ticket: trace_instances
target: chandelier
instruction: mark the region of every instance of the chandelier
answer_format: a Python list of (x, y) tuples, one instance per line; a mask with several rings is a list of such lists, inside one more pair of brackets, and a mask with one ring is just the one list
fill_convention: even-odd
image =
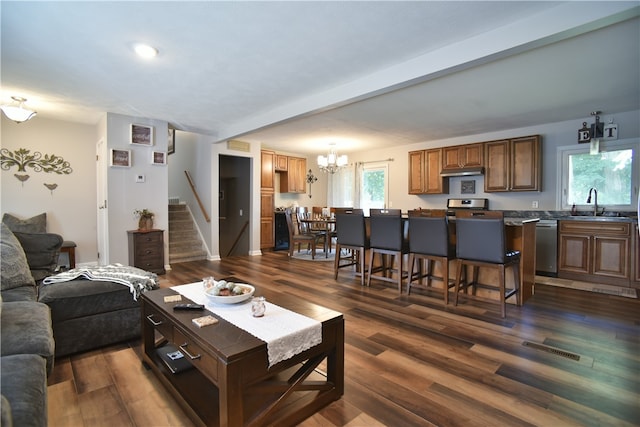
[(0, 106), (0, 108), (4, 113), (6, 117), (18, 123), (24, 122), (34, 117), (37, 113), (34, 111), (25, 108), (23, 104), (27, 101), (25, 98), (14, 96), (12, 96), (13, 102), (10, 104)]
[(319, 155), (317, 159), (317, 163), (320, 170), (328, 173), (333, 174), (337, 172), (340, 168), (345, 167), (348, 163), (348, 159), (346, 155), (338, 156), (334, 147), (335, 144), (330, 144), (332, 145), (327, 156)]

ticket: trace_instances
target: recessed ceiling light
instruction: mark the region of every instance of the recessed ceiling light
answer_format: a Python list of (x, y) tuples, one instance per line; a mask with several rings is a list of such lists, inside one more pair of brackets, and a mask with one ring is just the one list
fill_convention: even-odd
[(146, 44), (140, 43), (138, 43), (134, 45), (134, 49), (138, 56), (147, 59), (157, 56), (158, 52), (159, 51), (155, 48)]

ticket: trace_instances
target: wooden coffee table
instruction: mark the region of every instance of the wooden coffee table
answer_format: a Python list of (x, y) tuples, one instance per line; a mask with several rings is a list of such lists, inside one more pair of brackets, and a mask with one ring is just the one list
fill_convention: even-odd
[[(214, 314), (220, 320), (217, 324), (199, 328), (190, 321), (194, 318), (213, 313), (206, 311), (174, 311), (172, 307), (177, 303), (164, 303), (164, 296), (177, 294), (171, 289), (160, 289), (144, 293), (141, 298), (143, 350), (144, 360), (173, 395), (196, 424), (209, 426), (278, 425), (295, 425), (332, 401), (339, 399), (344, 391), (344, 320), (342, 314), (292, 296), (269, 293), (256, 287), (259, 295), (265, 296), (268, 301), (321, 322), (322, 326), (322, 343), (269, 368), (266, 343)], [(173, 344), (187, 356), (195, 368), (173, 375), (156, 353), (156, 348), (168, 343)], [(183, 296), (181, 303), (192, 302)]]

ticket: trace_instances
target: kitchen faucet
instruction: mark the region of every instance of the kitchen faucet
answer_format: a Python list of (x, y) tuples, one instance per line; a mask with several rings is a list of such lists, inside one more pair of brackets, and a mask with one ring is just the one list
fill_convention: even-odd
[(591, 199), (592, 191), (595, 193), (594, 206), (594, 211), (593, 216), (597, 216), (598, 208), (598, 194), (596, 189), (592, 187), (593, 188), (590, 188), (588, 196), (586, 203), (591, 203)]

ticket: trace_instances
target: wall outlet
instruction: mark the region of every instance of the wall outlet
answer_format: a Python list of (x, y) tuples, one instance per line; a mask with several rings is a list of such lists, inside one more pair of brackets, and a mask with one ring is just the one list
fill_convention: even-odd
[(145, 175), (143, 174), (137, 174), (136, 177), (136, 183), (144, 183), (145, 181)]
[(532, 208), (538, 208), (539, 206), (539, 202), (537, 201), (532, 201)]

